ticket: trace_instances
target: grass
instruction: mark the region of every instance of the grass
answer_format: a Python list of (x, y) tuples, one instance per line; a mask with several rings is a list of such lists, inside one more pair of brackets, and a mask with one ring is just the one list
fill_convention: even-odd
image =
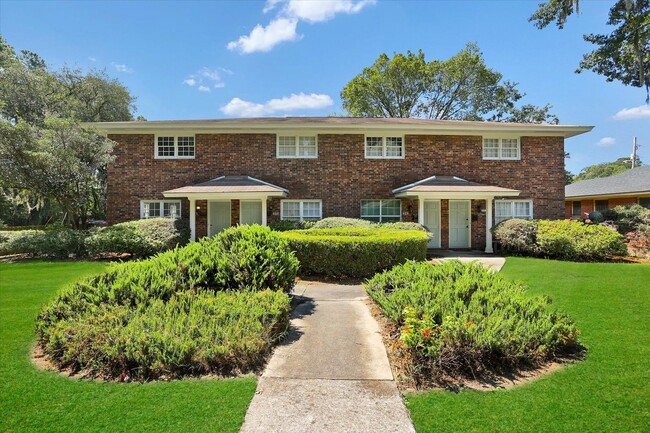
[(575, 263), (523, 258), (509, 258), (502, 272), (512, 279), (524, 281), (530, 288), (531, 293), (549, 295), (555, 305), (575, 319), (580, 330), (582, 343), (589, 349), (585, 360), (515, 389), (486, 392), (464, 390), (458, 393), (443, 391), (410, 394), (406, 396), (407, 404), (418, 432), (647, 432), (650, 424), (650, 343), (650, 264)]
[(147, 432), (235, 432), (239, 430), (256, 386), (255, 378), (219, 380), (203, 380), (199, 379), (141, 384), (127, 384), (92, 382), (66, 378), (56, 373), (39, 371), (30, 363), (29, 352), (35, 340), (34, 320), (41, 307), (55, 294), (58, 288), (84, 275), (103, 270), (106, 265), (101, 263), (81, 262), (26, 262), (13, 264), (0, 263), (0, 432), (124, 432), (128, 431)]

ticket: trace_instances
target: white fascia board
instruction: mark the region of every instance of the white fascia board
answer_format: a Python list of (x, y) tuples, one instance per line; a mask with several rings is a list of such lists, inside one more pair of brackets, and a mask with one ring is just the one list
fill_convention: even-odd
[(466, 199), (482, 200), (493, 199), (496, 197), (516, 197), (520, 195), (520, 191), (513, 191), (511, 192), (425, 192), (399, 193), (394, 196), (398, 198), (409, 198), (416, 197), (419, 199)]
[(272, 192), (268, 193), (250, 192), (228, 193), (183, 192), (170, 192), (168, 193), (163, 193), (163, 197), (174, 198), (185, 198), (197, 200), (265, 200), (271, 197), (285, 197), (288, 195), (284, 192)]

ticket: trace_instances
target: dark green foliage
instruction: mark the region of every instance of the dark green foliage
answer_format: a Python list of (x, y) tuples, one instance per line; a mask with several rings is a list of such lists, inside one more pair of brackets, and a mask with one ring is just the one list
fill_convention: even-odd
[(86, 239), (86, 246), (89, 254), (93, 256), (110, 253), (128, 253), (135, 257), (147, 257), (185, 244), (189, 241), (190, 231), (185, 221), (178, 219), (160, 218), (129, 221), (100, 229)]
[(39, 315), (36, 329), (42, 349), (61, 367), (89, 370), (90, 374), (114, 377), (125, 371), (138, 380), (192, 374), (246, 370), (256, 367), (288, 326), (289, 300), (287, 294), (293, 285), (298, 263), (284, 240), (267, 228), (258, 226), (241, 226), (226, 230), (214, 238), (205, 238), (186, 247), (162, 253), (148, 260), (115, 265), (105, 272), (85, 278), (63, 290)]
[(493, 230), (494, 238), (498, 240), (506, 251), (530, 255), (536, 255), (539, 251), (536, 243), (537, 225), (536, 221), (520, 219), (508, 219), (498, 224)]
[(382, 270), (403, 262), (407, 260), (425, 260), (427, 245), (429, 238), (426, 233), (419, 231), (381, 229), (375, 228), (343, 227), (345, 228), (323, 229), (313, 228), (309, 230), (283, 232), (282, 236), (288, 240), (290, 247), (295, 253), (301, 264), (301, 273), (309, 275), (343, 276), (354, 277), (368, 277)]
[(365, 220), (353, 218), (339, 217), (330, 217), (321, 220), (315, 223), (312, 228), (315, 229), (325, 229), (345, 227), (353, 227), (370, 228), (375, 224), (373, 222)]
[(650, 225), (650, 209), (647, 209), (635, 203), (634, 205), (620, 206), (603, 211), (603, 216), (606, 220), (613, 221), (618, 228), (619, 233), (624, 234), (637, 230), (641, 226), (646, 225)]
[(394, 345), (405, 353), (416, 384), (423, 385), (432, 379), (448, 374), (456, 375), (461, 374), (472, 375), (537, 364), (578, 349), (578, 331), (572, 321), (564, 314), (551, 310), (549, 298), (528, 296), (524, 287), (486, 270), (479, 264), (464, 264), (458, 261), (448, 261), (438, 265), (409, 262), (375, 276), (364, 284), (367, 291), (399, 333)]
[(593, 261), (604, 260), (614, 255), (627, 256), (627, 249), (622, 235), (606, 227), (594, 224), (584, 224), (578, 221), (566, 221), (562, 220), (554, 221), (542, 220), (538, 222), (537, 243), (542, 253), (547, 256), (564, 260), (588, 260)]
[(278, 231), (282, 231), (293, 230), (297, 229), (297, 225), (296, 222), (287, 220), (282, 220), (278, 221), (270, 222), (269, 226), (271, 230)]
[(72, 254), (78, 257), (85, 255), (84, 240), (87, 232), (61, 227), (44, 230), (0, 231), (0, 255), (21, 254), (29, 254), (35, 256), (39, 256), (57, 258), (67, 258)]

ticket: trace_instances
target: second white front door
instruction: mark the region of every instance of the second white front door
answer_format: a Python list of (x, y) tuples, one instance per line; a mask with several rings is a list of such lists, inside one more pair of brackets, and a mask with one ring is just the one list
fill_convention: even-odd
[(240, 224), (252, 225), (255, 224), (262, 225), (262, 200), (241, 200), (240, 203)]
[(449, 248), (470, 248), (470, 201), (462, 200), (449, 200)]
[(440, 248), (440, 200), (424, 200), (424, 225), (429, 231), (433, 237), (429, 240), (428, 248)]

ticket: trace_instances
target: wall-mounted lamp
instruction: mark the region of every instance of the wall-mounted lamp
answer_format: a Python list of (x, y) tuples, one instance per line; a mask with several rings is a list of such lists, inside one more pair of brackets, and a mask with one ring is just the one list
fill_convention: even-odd
[(196, 208), (196, 210), (200, 210), (201, 208), (201, 207), (197, 205)]

